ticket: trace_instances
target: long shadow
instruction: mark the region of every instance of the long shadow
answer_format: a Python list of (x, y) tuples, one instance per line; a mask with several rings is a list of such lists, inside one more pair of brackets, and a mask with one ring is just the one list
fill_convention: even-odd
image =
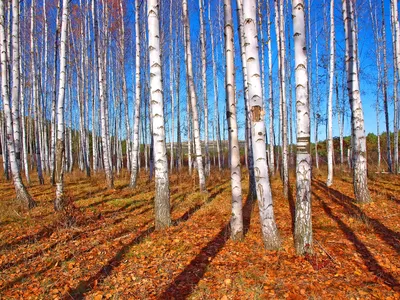
[(360, 208), (353, 203), (353, 199), (343, 194), (338, 191), (331, 188), (327, 188), (324, 183), (317, 181), (313, 181), (320, 188), (322, 188), (333, 197), (330, 197), (332, 201), (342, 206), (345, 210), (345, 214), (352, 216), (356, 215), (359, 219), (371, 225), (376, 233), (389, 245), (398, 253), (400, 253), (400, 233), (394, 231), (388, 228), (383, 224), (379, 221), (366, 215)]
[[(160, 299), (186, 299), (192, 292), (206, 272), (208, 266), (225, 245), (230, 235), (230, 222), (228, 222), (220, 231), (206, 246), (202, 248), (200, 252), (190, 263), (174, 280), (167, 288), (159, 298)], [(244, 231), (245, 235), (248, 232), (253, 208), (256, 201), (248, 198), (243, 209)]]
[(57, 227), (53, 225), (49, 227), (45, 227), (38, 232), (34, 234), (25, 236), (19, 239), (16, 239), (11, 242), (7, 243), (4, 244), (0, 246), (0, 251), (1, 251), (10, 247), (23, 244), (32, 244), (45, 238), (49, 238), (56, 228)]
[(313, 193), (314, 197), (321, 203), (322, 207), (327, 215), (337, 223), (339, 227), (346, 236), (348, 240), (352, 242), (357, 251), (361, 256), (365, 264), (370, 272), (374, 273), (377, 277), (381, 278), (386, 285), (392, 288), (399, 287), (400, 285), (397, 279), (383, 269), (376, 260), (372, 254), (364, 244), (358, 239), (356, 235), (338, 216), (334, 215), (331, 208), (317, 195)]
[[(114, 268), (118, 267), (131, 247), (140, 243), (150, 234), (155, 230), (154, 225), (141, 233), (130, 242), (121, 248), (113, 258), (109, 260), (107, 264), (101, 268), (98, 272), (87, 280), (82, 282), (76, 287), (73, 289), (69, 290), (65, 298), (80, 299), (84, 299), (84, 294), (88, 292), (93, 289), (95, 282), (99, 283), (109, 276)], [(173, 220), (173, 224), (177, 224), (181, 222), (187, 221), (193, 213), (201, 208), (202, 205), (197, 205), (191, 209), (179, 218), (175, 220)], [(140, 213), (142, 214), (154, 208), (151, 207)], [(116, 222), (120, 222), (122, 220), (116, 220)], [(211, 202), (210, 198), (208, 202)], [(149, 222), (145, 224), (146, 226)]]
[(122, 247), (113, 258), (108, 261), (106, 265), (101, 268), (98, 272), (87, 280), (80, 283), (76, 288), (70, 289), (65, 297), (67, 300), (68, 298), (75, 299), (84, 299), (84, 294), (88, 292), (93, 289), (95, 282), (99, 283), (109, 276), (113, 269), (119, 266), (125, 256), (131, 247), (139, 243), (156, 229), (153, 226), (142, 232), (138, 235), (130, 242)]
[(253, 199), (249, 193), (247, 197), (245, 205), (244, 204), (242, 212), (243, 214), (243, 228), (244, 236), (246, 236), (250, 228), (251, 219), (253, 210), (256, 203), (257, 203), (257, 199)]
[(295, 201), (293, 197), (292, 190), (292, 188), (290, 184), (289, 183), (288, 192), (288, 197), (289, 207), (291, 218), (291, 227), (292, 233), (294, 236), (295, 224)]
[(72, 236), (65, 240), (60, 241), (58, 240), (50, 245), (44, 249), (43, 248), (36, 251), (30, 255), (11, 262), (7, 262), (0, 265), (0, 272), (7, 269), (11, 268), (24, 262), (25, 261), (31, 260), (41, 255), (44, 251), (48, 251), (53, 249), (61, 242), (66, 243), (77, 238), (78, 237), (82, 234), (81, 232), (77, 232), (72, 235)]
[(201, 251), (179, 275), (174, 280), (158, 299), (186, 299), (192, 292), (195, 287), (206, 272), (207, 267), (224, 246), (230, 234), (230, 226), (228, 222), (220, 231)]

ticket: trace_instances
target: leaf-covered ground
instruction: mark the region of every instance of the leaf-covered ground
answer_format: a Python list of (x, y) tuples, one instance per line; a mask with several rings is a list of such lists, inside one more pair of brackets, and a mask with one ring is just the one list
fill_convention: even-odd
[[(257, 203), (249, 201), (244, 204), (246, 235), (243, 242), (234, 242), (229, 239), (230, 193), (230, 171), (216, 172), (207, 181), (208, 195), (197, 192), (196, 178), (183, 174), (171, 174), (171, 194), (173, 227), (161, 232), (154, 231), (153, 216), (154, 183), (148, 183), (146, 175), (142, 174), (137, 190), (128, 188), (128, 173), (116, 178), (116, 190), (106, 190), (104, 177), (100, 174), (88, 179), (81, 173), (66, 176), (68, 196), (79, 209), (75, 212), (77, 223), (72, 227), (67, 227), (65, 218), (53, 212), (52, 200), (56, 191), (49, 185), (40, 186), (35, 182), (29, 190), (38, 202), (38, 207), (28, 213), (13, 202), (14, 190), (10, 183), (0, 180), (0, 299), (10, 299), (77, 299), (81, 298), (96, 299), (245, 299), (288, 298), (309, 299), (344, 298), (399, 299), (400, 292), (400, 176), (377, 175), (369, 181), (373, 203), (362, 206), (355, 204), (350, 176), (344, 173), (337, 177), (331, 189), (326, 188), (324, 181), (325, 176), (317, 175), (313, 182), (313, 202), (314, 256), (300, 257), (295, 255), (292, 238), (294, 195), (288, 200), (282, 197), (282, 187), (279, 178), (272, 179), (276, 218), (282, 239), (282, 248), (278, 251), (265, 251), (262, 246)], [(243, 178), (243, 197), (247, 196), (247, 178)]]

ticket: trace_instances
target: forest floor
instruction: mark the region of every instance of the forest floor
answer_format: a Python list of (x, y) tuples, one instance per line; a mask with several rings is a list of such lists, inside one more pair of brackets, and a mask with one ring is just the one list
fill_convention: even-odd
[[(64, 217), (54, 213), (52, 201), (56, 189), (48, 184), (40, 186), (35, 181), (29, 189), (39, 206), (29, 212), (15, 204), (13, 185), (0, 180), (0, 299), (81, 299), (262, 299), (267, 298), (316, 299), (336, 298), (357, 299), (400, 299), (400, 176), (374, 174), (368, 182), (374, 203), (361, 206), (355, 203), (351, 178), (348, 173), (338, 174), (331, 189), (325, 187), (325, 174), (316, 172), (312, 185), (313, 203), (314, 256), (296, 257), (293, 242), (293, 211), (295, 194), (288, 200), (283, 198), (280, 178), (272, 178), (275, 213), (282, 240), (282, 248), (277, 251), (265, 251), (262, 244), (257, 203), (248, 200), (244, 206), (246, 234), (243, 242), (233, 242), (229, 237), (230, 195), (230, 173), (226, 170), (222, 172), (215, 171), (207, 181), (208, 195), (197, 192), (196, 178), (183, 174), (170, 174), (172, 218), (174, 226), (160, 232), (154, 231), (153, 212), (154, 183), (148, 183), (146, 175), (142, 173), (136, 190), (128, 187), (129, 178), (127, 172), (116, 178), (114, 190), (107, 190), (104, 177), (100, 174), (87, 178), (79, 172), (66, 176), (66, 192), (77, 208), (76, 224), (69, 228)], [(246, 200), (248, 180), (245, 174), (243, 181), (243, 195)]]

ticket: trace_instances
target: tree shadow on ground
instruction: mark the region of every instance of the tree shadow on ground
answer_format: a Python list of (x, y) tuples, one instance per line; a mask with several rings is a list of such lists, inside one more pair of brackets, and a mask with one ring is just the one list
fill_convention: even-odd
[(340, 229), (345, 235), (348, 240), (352, 242), (356, 250), (360, 255), (369, 271), (373, 273), (377, 277), (381, 278), (385, 285), (397, 290), (400, 286), (398, 280), (391, 274), (385, 271), (379, 264), (373, 255), (352, 230), (352, 229), (343, 222), (338, 216), (333, 213), (331, 208), (317, 195), (314, 192), (313, 195), (315, 198), (321, 205), (326, 214), (333, 220), (335, 221)]
[(366, 215), (364, 211), (359, 207), (353, 203), (355, 200), (343, 194), (338, 191), (331, 188), (326, 187), (326, 185), (320, 181), (314, 181), (314, 184), (320, 188), (325, 190), (331, 197), (329, 198), (335, 203), (341, 205), (344, 209), (345, 213), (350, 216), (357, 218), (366, 224), (371, 225), (375, 232), (377, 234), (389, 245), (398, 253), (400, 254), (400, 233), (394, 231), (388, 228), (383, 224), (379, 221)]
[[(206, 246), (202, 248), (200, 252), (190, 263), (174, 280), (166, 289), (158, 299), (186, 299), (192, 292), (206, 272), (208, 266), (225, 245), (230, 235), (230, 222), (228, 222), (219, 232)], [(251, 215), (255, 202), (253, 199), (247, 199), (246, 203), (243, 209), (244, 233), (248, 232), (251, 219)]]
[[(131, 247), (140, 243), (149, 235), (155, 230), (154, 225), (142, 232), (138, 235), (131, 241), (122, 247), (116, 254), (113, 258), (109, 260), (107, 264), (101, 268), (98, 272), (87, 280), (82, 282), (76, 287), (69, 290), (65, 297), (66, 298), (79, 299), (83, 299), (85, 294), (92, 290), (96, 281), (97, 285), (100, 281), (101, 282), (110, 275), (113, 269), (119, 266)], [(215, 195), (212, 194), (210, 198), (206, 202), (197, 205), (191, 208), (179, 218), (171, 222), (175, 225), (186, 221), (197, 211), (206, 203), (211, 202), (221, 191), (220, 189), (219, 192), (215, 192)], [(149, 210), (154, 209), (151, 207), (140, 213), (141, 214)], [(122, 222), (119, 220), (115, 221), (118, 222)], [(126, 219), (123, 217), (119, 219)], [(144, 206), (145, 204), (139, 205)]]

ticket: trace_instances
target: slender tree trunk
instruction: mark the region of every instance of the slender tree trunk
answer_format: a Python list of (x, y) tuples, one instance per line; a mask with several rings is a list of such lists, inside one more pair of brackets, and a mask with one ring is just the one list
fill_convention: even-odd
[(296, 252), (301, 255), (308, 253), (312, 253), (313, 249), (311, 210), (311, 165), (310, 142), (310, 125), (309, 102), (308, 87), (306, 37), (304, 9), (304, 0), (292, 0), (293, 30), (295, 49), (295, 66), (296, 88), (297, 136), (296, 184), (295, 230), (294, 235)]
[(270, 7), (270, 3), (271, 2), (267, 1), (267, 35), (268, 39), (267, 43), (268, 51), (268, 61), (269, 71), (268, 75), (269, 87), (269, 97), (268, 101), (269, 107), (269, 138), (270, 144), (269, 151), (269, 155), (270, 171), (272, 176), (276, 175), (275, 174), (275, 157), (274, 150), (275, 146), (274, 131), (274, 116), (273, 93), (273, 84), (272, 53), (271, 30), (271, 20), (270, 16), (271, 12)]
[[(13, 125), (13, 116), (11, 110), (9, 90), (9, 85), (7, 73), (8, 72), (7, 45), (5, 30), (6, 25), (5, 14), (4, 1), (0, 1), (0, 52), (1, 74), (1, 86), (3, 105), (3, 110), (6, 123), (6, 136), (8, 151), (10, 158), (10, 164), (17, 200), (21, 201), (24, 205), (30, 209), (36, 206), (36, 202), (32, 198), (26, 189), (22, 181), (18, 164), (14, 138)], [(19, 45), (17, 45), (19, 40), (19, 1), (13, 0), (12, 3), (13, 19), (12, 23), (13, 31), (13, 38), (12, 49), (17, 58), (12, 60), (12, 70), (13, 90), (15, 86), (17, 93), (13, 91), (11, 99), (13, 103), (18, 103), (20, 83), (19, 80)], [(13, 98), (17, 96), (17, 100)]]
[(360, 203), (369, 203), (371, 200), (368, 188), (367, 177), (366, 142), (362, 104), (360, 92), (358, 70), (357, 63), (358, 59), (357, 46), (355, 45), (357, 33), (355, 29), (355, 16), (353, 2), (350, 0), (342, 0), (343, 16), (345, 30), (346, 44), (346, 66), (349, 97), (352, 115), (352, 144), (353, 176), (354, 192), (356, 197), (356, 201)]
[(256, 189), (256, 184), (254, 172), (254, 161), (252, 145), (251, 124), (251, 120), (250, 105), (248, 87), (248, 80), (246, 58), (246, 53), (244, 37), (244, 30), (243, 7), (243, 0), (236, 0), (237, 6), (237, 12), (239, 23), (239, 40), (241, 51), (242, 72), (243, 76), (244, 93), (245, 117), (246, 135), (247, 159), (249, 175), (249, 199), (255, 199), (257, 194)]
[(217, 69), (215, 55), (214, 34), (213, 25), (211, 21), (210, 14), (211, 10), (209, 6), (208, 14), (208, 18), (210, 26), (211, 41), (212, 61), (213, 70), (214, 86), (214, 116), (216, 131), (217, 156), (219, 170), (221, 170), (222, 166), (221, 165), (221, 148), (220, 144), (221, 144), (219, 117), (218, 100), (218, 90), (219, 92), (218, 86)]
[[(389, 116), (388, 99), (388, 69), (387, 62), (386, 39), (386, 32), (385, 15), (384, 2), (385, 1), (381, 0), (382, 22), (382, 36), (383, 58), (383, 80), (382, 85), (384, 98), (383, 98), (386, 131), (387, 151), (387, 155), (388, 171), (392, 173), (392, 162), (391, 149), (390, 126)], [(355, 19), (353, 24), (354, 28), (356, 28)], [(355, 42), (357, 41), (357, 37), (355, 37)], [(357, 45), (354, 46), (357, 48)], [(349, 14), (352, 12), (348, 12)], [(355, 63), (358, 64), (358, 62)]]
[(44, 184), (44, 180), (42, 172), (42, 162), (40, 148), (40, 140), (39, 117), (39, 108), (38, 89), (38, 85), (36, 72), (35, 53), (35, 41), (34, 43), (35, 38), (34, 34), (35, 24), (35, 9), (36, 5), (35, 0), (32, 0), (31, 7), (31, 39), (30, 43), (31, 49), (31, 57), (32, 87), (33, 102), (34, 112), (34, 125), (35, 123), (34, 129), (35, 139), (36, 149), (35, 147), (36, 155), (37, 171), (40, 184)]
[[(31, 183), (30, 178), (29, 163), (27, 137), (26, 131), (25, 112), (25, 85), (24, 78), (22, 75), (21, 80), (20, 90), (21, 104), (20, 108), (21, 116), (21, 120), (22, 138), (23, 160), (24, 169), (25, 175), (28, 185)], [(22, 67), (22, 59), (20, 54), (19, 58), (20, 70), (20, 74), (23, 74)]]
[(328, 187), (332, 185), (333, 181), (333, 146), (332, 125), (333, 127), (332, 121), (332, 117), (333, 113), (332, 110), (334, 77), (335, 69), (335, 35), (334, 12), (334, 0), (330, 0), (330, 55), (329, 78), (329, 85), (328, 108), (327, 133), (328, 133), (327, 142), (328, 176), (326, 183)]
[(400, 172), (399, 159), (399, 121), (398, 98), (398, 87), (400, 71), (400, 28), (398, 16), (398, 1), (391, 0), (392, 21), (393, 51), (393, 56), (395, 68), (394, 81), (394, 171), (396, 175)]
[(140, 69), (141, 68), (140, 61), (140, 57), (141, 53), (140, 48), (140, 31), (139, 18), (140, 4), (138, 0), (135, 0), (135, 7), (136, 5), (135, 14), (135, 43), (136, 47), (135, 68), (135, 114), (133, 134), (133, 139), (132, 160), (131, 158), (132, 163), (130, 183), (130, 187), (135, 188), (136, 186), (138, 174), (139, 146), (139, 135), (140, 113), (141, 92)]
[(208, 121), (208, 108), (207, 85), (207, 77), (206, 73), (207, 69), (206, 53), (205, 32), (205, 27), (203, 15), (204, 15), (204, 5), (203, 0), (199, 0), (200, 14), (200, 41), (201, 47), (202, 83), (203, 99), (204, 111), (204, 127), (205, 149), (205, 172), (207, 176), (210, 174), (210, 167), (209, 146), (209, 142)]
[(64, 200), (64, 184), (63, 179), (65, 159), (65, 132), (64, 111), (66, 76), (66, 69), (67, 59), (66, 54), (67, 38), (68, 10), (69, 0), (63, 0), (61, 29), (60, 60), (60, 67), (59, 88), (57, 106), (57, 130), (56, 153), (56, 164), (55, 168), (56, 186), (56, 198), (54, 204), (55, 211), (63, 210), (66, 204)]
[(107, 120), (108, 115), (107, 112), (107, 98), (105, 86), (105, 82), (106, 78), (104, 78), (104, 68), (103, 64), (105, 61), (106, 53), (106, 49), (103, 49), (103, 53), (101, 53), (99, 42), (99, 27), (97, 19), (96, 6), (93, 0), (92, 5), (93, 16), (95, 19), (95, 40), (96, 56), (95, 60), (97, 61), (98, 71), (99, 92), (100, 100), (100, 106), (101, 128), (102, 147), (104, 168), (106, 175), (107, 184), (109, 189), (114, 187), (113, 173), (110, 154), (109, 144), (109, 140)]
[(264, 112), (262, 109), (262, 90), (260, 76), (260, 64), (258, 52), (257, 30), (256, 21), (256, 0), (244, 0), (243, 5), (244, 24), (247, 72), (249, 95), (251, 110), (252, 131), (251, 132), (253, 138), (252, 143), (254, 158), (254, 167), (256, 176), (257, 197), (259, 205), (259, 210), (264, 244), (267, 249), (275, 249), (280, 247), (280, 239), (274, 216), (271, 188), (269, 181), (269, 177), (268, 166), (266, 156), (265, 131), (265, 123), (263, 118)]
[(12, 8), (12, 63), (12, 71), (11, 100), (12, 104), (11, 108), (12, 112), (12, 119), (15, 150), (16, 161), (18, 168), (18, 172), (22, 171), (21, 170), (21, 144), (20, 121), (20, 64), (19, 33), (19, 19), (20, 15), (19, 8), (19, 1), (13, 0), (11, 4), (10, 11)]
[(157, 0), (148, 0), (148, 23), (150, 75), (151, 118), (153, 126), (154, 160), (155, 164), (155, 179), (156, 183), (155, 206), (155, 226), (157, 230), (162, 229), (171, 225), (170, 208), (170, 198), (168, 172), (168, 164), (165, 137), (165, 131), (163, 109), (163, 95), (161, 57), (160, 44), (159, 19), (159, 6)]
[(286, 88), (286, 77), (285, 72), (286, 58), (285, 60), (286, 54), (285, 29), (284, 14), (284, 4), (283, 0), (280, 0), (279, 10), (280, 20), (280, 35), (281, 45), (280, 49), (281, 53), (281, 73), (282, 95), (282, 145), (282, 149), (283, 181), (283, 193), (285, 198), (288, 198), (289, 192), (289, 164), (288, 157), (289, 159), (288, 142), (288, 124), (287, 111)]
[(197, 99), (194, 82), (192, 64), (192, 56), (190, 34), (189, 14), (188, 9), (187, 0), (183, 0), (183, 19), (185, 28), (185, 42), (186, 60), (186, 65), (189, 87), (189, 92), (191, 104), (191, 108), (193, 121), (193, 135), (195, 143), (195, 151), (199, 181), (200, 190), (205, 192), (206, 188), (205, 183), (205, 178), (202, 154), (199, 123), (197, 105)]
[(242, 196), (240, 158), (236, 110), (235, 87), (236, 89), (235, 76), (234, 51), (234, 37), (232, 11), (231, 0), (224, 0), (225, 30), (226, 73), (226, 81), (227, 117), (229, 137), (231, 169), (232, 208), (231, 225), (231, 236), (233, 240), (241, 240), (243, 236)]

